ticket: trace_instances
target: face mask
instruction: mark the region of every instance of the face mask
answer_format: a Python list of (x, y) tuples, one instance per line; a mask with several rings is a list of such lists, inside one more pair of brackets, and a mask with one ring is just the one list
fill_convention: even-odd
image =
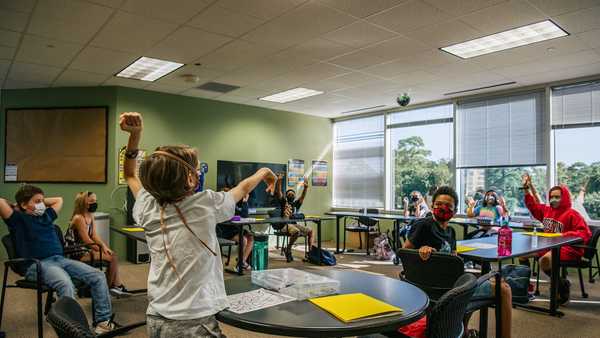
[(93, 203), (88, 206), (88, 211), (92, 213), (96, 212), (98, 205), (97, 203)]
[(551, 197), (549, 201), (552, 208), (558, 208), (560, 205), (561, 198), (559, 197)]
[(445, 205), (441, 205), (443, 206), (435, 207), (433, 210), (433, 214), (436, 220), (443, 223), (448, 221), (452, 218), (454, 214), (452, 210), (447, 206)]
[(412, 202), (417, 202), (419, 201), (419, 197), (417, 196), (412, 196), (411, 198)]
[(488, 204), (493, 204), (491, 205), (495, 204), (496, 200), (494, 197), (489, 197), (487, 198), (486, 199), (486, 200)]
[(46, 209), (46, 207), (44, 203), (42, 202), (35, 204), (34, 209), (32, 213), (35, 216), (42, 216), (44, 213)]
[(290, 203), (294, 202), (294, 198), (295, 199), (293, 195), (291, 196), (287, 196), (287, 201)]

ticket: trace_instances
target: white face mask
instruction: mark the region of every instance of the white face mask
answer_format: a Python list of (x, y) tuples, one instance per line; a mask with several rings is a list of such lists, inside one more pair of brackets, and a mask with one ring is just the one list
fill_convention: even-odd
[(34, 209), (32, 214), (35, 216), (42, 216), (44, 213), (46, 209), (46, 207), (44, 203), (42, 202), (35, 204)]

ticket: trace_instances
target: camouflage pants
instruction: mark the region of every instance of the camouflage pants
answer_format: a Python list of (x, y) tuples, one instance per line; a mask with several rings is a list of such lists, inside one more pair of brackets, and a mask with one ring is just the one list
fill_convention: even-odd
[(217, 321), (214, 316), (210, 316), (196, 319), (184, 320), (172, 320), (159, 316), (147, 315), (147, 324), (148, 336), (151, 338), (169, 338), (173, 337), (182, 338), (192, 338), (196, 337), (203, 338), (227, 338), (221, 331)]

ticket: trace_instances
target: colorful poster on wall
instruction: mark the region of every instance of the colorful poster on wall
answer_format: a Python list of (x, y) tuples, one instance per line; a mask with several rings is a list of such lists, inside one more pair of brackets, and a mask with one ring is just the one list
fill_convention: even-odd
[(312, 163), (312, 186), (327, 186), (328, 169), (328, 165), (327, 161), (313, 160)]
[[(121, 147), (119, 151), (118, 162), (119, 167), (118, 172), (118, 184), (120, 185), (124, 185), (127, 183), (126, 182), (124, 174), (124, 167), (126, 147), (124, 146), (122, 147)], [(138, 176), (139, 176), (139, 168), (141, 164), (145, 157), (146, 152), (144, 150), (140, 150), (136, 159), (137, 165), (136, 163), (136, 168)]]
[(288, 187), (295, 187), (303, 182), (304, 168), (304, 160), (296, 159), (289, 159), (288, 162), (287, 182)]

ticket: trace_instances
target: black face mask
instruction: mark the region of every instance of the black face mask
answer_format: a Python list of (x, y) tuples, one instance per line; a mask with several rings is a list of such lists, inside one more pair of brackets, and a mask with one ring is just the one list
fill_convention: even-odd
[(419, 201), (419, 197), (417, 196), (412, 196), (411, 199), (411, 201), (416, 203), (417, 202)]
[(293, 196), (287, 196), (287, 201), (290, 203), (294, 202), (295, 196), (291, 195)]
[(96, 212), (98, 205), (98, 203), (93, 203), (88, 206), (88, 211), (94, 213), (92, 212)]

